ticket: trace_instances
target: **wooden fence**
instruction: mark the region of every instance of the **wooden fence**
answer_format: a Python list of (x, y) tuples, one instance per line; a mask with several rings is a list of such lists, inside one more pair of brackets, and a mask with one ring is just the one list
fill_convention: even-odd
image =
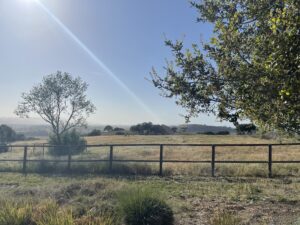
[[(110, 144), (88, 145), (83, 146), (87, 149), (93, 147), (109, 147), (109, 157), (106, 159), (72, 159), (72, 154), (70, 153), (67, 158), (63, 160), (59, 159), (28, 159), (28, 148), (42, 148), (43, 156), (45, 153), (45, 148), (54, 147), (65, 147), (63, 146), (53, 146), (45, 144), (37, 145), (14, 145), (6, 146), (10, 149), (17, 148), (24, 148), (22, 159), (0, 159), (0, 162), (18, 162), (23, 163), (22, 170), (25, 175), (27, 172), (27, 162), (49, 162), (66, 163), (69, 170), (72, 163), (78, 163), (107, 162), (109, 171), (112, 172), (114, 162), (120, 162), (124, 163), (128, 162), (143, 163), (159, 163), (159, 175), (162, 176), (163, 174), (163, 163), (207, 163), (211, 165), (211, 176), (215, 177), (216, 164), (249, 164), (253, 163), (258, 164), (268, 164), (268, 177), (272, 178), (272, 164), (279, 164), (300, 163), (300, 159), (296, 160), (275, 161), (272, 159), (273, 153), (273, 146), (299, 146), (299, 152), (300, 150), (300, 143), (287, 143), (285, 144)], [(217, 150), (221, 147), (263, 147), (267, 148), (268, 155), (268, 160), (216, 160)], [(164, 147), (211, 147), (211, 160), (168, 160), (164, 159)], [(119, 159), (114, 159), (114, 147), (133, 147), (138, 147), (150, 147), (148, 146), (156, 147), (159, 152), (159, 159), (155, 160), (149, 160)], [(68, 145), (67, 148), (74, 147), (79, 147), (77, 146), (72, 146)]]

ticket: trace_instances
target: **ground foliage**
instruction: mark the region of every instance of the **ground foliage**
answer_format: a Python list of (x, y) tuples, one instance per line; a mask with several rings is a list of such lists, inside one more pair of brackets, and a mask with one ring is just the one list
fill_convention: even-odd
[(76, 132), (76, 130), (71, 130), (73, 131), (63, 133), (58, 141), (57, 137), (54, 135), (50, 135), (49, 138), (49, 145), (52, 147), (49, 147), (49, 154), (52, 155), (58, 156), (71, 154), (72, 155), (82, 153), (86, 148), (86, 141), (81, 137), (79, 133)]
[(165, 201), (152, 191), (145, 189), (133, 189), (131, 190), (126, 190), (119, 193), (119, 199), (121, 212), (124, 218), (125, 224), (130, 225), (150, 225), (154, 224), (159, 225), (174, 225), (174, 218), (172, 210), (165, 202)]

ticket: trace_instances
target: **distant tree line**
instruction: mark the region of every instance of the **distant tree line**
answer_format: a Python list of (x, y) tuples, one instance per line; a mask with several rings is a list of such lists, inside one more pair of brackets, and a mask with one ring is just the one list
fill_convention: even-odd
[(144, 135), (164, 135), (173, 134), (177, 129), (176, 130), (169, 127), (165, 125), (157, 125), (153, 124), (150, 122), (146, 122), (144, 123), (135, 125), (130, 127), (130, 131), (135, 134)]
[[(109, 125), (108, 125), (104, 127), (103, 132), (111, 134), (120, 135), (124, 135), (126, 134), (126, 130), (124, 128), (116, 127), (115, 128)], [(102, 135), (102, 131), (99, 129), (94, 129), (85, 136), (98, 136)]]
[[(254, 124), (250, 123), (248, 124), (238, 124), (236, 127), (236, 133), (239, 135), (251, 135), (256, 133), (257, 129), (257, 128)], [(198, 132), (198, 134), (213, 135), (229, 135), (230, 133), (229, 131), (223, 130), (225, 131), (220, 131), (214, 132), (212, 131)]]
[(109, 125), (105, 126), (103, 131), (107, 133), (118, 135), (123, 135), (127, 134), (125, 129), (124, 128), (116, 127), (115, 128)]
[[(92, 131), (85, 135), (86, 136), (99, 136), (103, 134), (110, 135), (166, 135), (179, 134), (190, 133), (210, 135), (229, 135), (231, 132), (227, 130), (221, 130), (215, 129), (219, 127), (200, 125), (193, 125), (193, 127), (197, 126), (196, 128), (200, 128), (204, 130), (202, 131), (196, 131), (194, 128), (192, 132), (188, 130), (188, 126), (170, 126), (164, 125), (154, 124), (151, 122), (143, 122), (145, 123), (140, 123), (132, 126), (127, 130), (123, 128), (115, 127), (108, 125), (104, 127), (103, 132), (99, 129), (93, 129)], [(242, 131), (244, 127), (245, 126), (241, 126)]]

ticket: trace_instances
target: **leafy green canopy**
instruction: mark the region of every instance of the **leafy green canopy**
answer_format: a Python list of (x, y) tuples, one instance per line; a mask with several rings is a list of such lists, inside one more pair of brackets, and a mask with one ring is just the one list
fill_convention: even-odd
[(19, 104), (15, 112), (18, 115), (22, 117), (28, 117), (30, 113), (34, 113), (40, 116), (43, 120), (51, 125), (53, 133), (54, 133), (59, 141), (64, 133), (78, 127), (86, 125), (86, 118), (95, 111), (95, 107), (90, 100), (87, 99), (86, 92), (89, 85), (80, 78), (81, 77), (74, 78), (68, 73), (64, 73), (59, 71), (54, 74), (49, 75), (44, 77), (41, 83), (36, 85), (27, 93), (22, 93), (22, 100)]
[(165, 125), (157, 125), (153, 124), (150, 122), (143, 122), (145, 123), (135, 125), (130, 127), (130, 131), (137, 134), (142, 135), (163, 135), (172, 134), (173, 132), (171, 128)]
[(166, 76), (160, 77), (154, 69), (151, 74), (154, 85), (161, 90), (165, 97), (176, 97), (177, 103), (188, 110), (187, 119), (200, 113), (214, 113), (220, 118), (238, 124), (238, 119), (247, 118), (265, 129), (278, 129), (290, 134), (300, 134), (300, 0), (203, 0), (192, 4), (199, 12), (198, 22), (208, 22), (214, 24), (214, 34), (209, 43), (203, 44), (202, 49), (195, 43), (191, 49), (185, 50), (182, 40), (174, 42), (167, 40), (166, 45), (170, 47), (174, 54), (175, 60), (167, 63)]

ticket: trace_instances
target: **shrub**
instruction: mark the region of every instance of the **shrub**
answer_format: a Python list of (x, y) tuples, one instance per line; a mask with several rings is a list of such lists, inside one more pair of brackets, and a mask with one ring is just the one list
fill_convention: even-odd
[(87, 136), (100, 136), (101, 135), (101, 131), (97, 129), (92, 130), (89, 134), (88, 132)]
[(108, 125), (104, 127), (104, 131), (107, 132), (112, 132), (114, 128), (112, 126)]
[(0, 153), (3, 153), (8, 152), (9, 147), (5, 144), (0, 143)]
[(126, 129), (117, 127), (112, 130), (114, 131), (126, 131), (124, 130)]
[(121, 192), (119, 197), (121, 212), (122, 216), (123, 214), (124, 221), (126, 225), (153, 225), (151, 224), (160, 225), (173, 225), (174, 221), (173, 213), (171, 209), (164, 201), (160, 199), (150, 192), (146, 190), (140, 190), (136, 189), (134, 190)]
[(257, 129), (257, 128), (254, 124), (250, 123), (248, 124), (240, 124), (236, 126), (236, 128), (237, 134), (242, 135), (249, 134), (247, 135), (254, 134), (255, 134)]
[(217, 135), (229, 135), (231, 133), (228, 131), (221, 131), (217, 132)]
[(49, 154), (57, 156), (68, 155), (70, 152), (73, 156), (73, 154), (78, 154), (84, 151), (85, 149), (86, 141), (82, 138), (80, 136), (75, 130), (70, 131), (72, 132), (65, 132), (65, 133), (61, 135), (61, 140), (58, 140), (56, 136), (51, 135), (49, 138), (49, 145), (53, 146), (49, 148)]
[(0, 125), (0, 142), (3, 143), (12, 142), (16, 140), (16, 136), (17, 136), (16, 132), (10, 127), (6, 125)]
[(206, 131), (208, 132), (203, 132), (203, 134), (208, 135), (215, 135), (215, 133), (210, 131)]

